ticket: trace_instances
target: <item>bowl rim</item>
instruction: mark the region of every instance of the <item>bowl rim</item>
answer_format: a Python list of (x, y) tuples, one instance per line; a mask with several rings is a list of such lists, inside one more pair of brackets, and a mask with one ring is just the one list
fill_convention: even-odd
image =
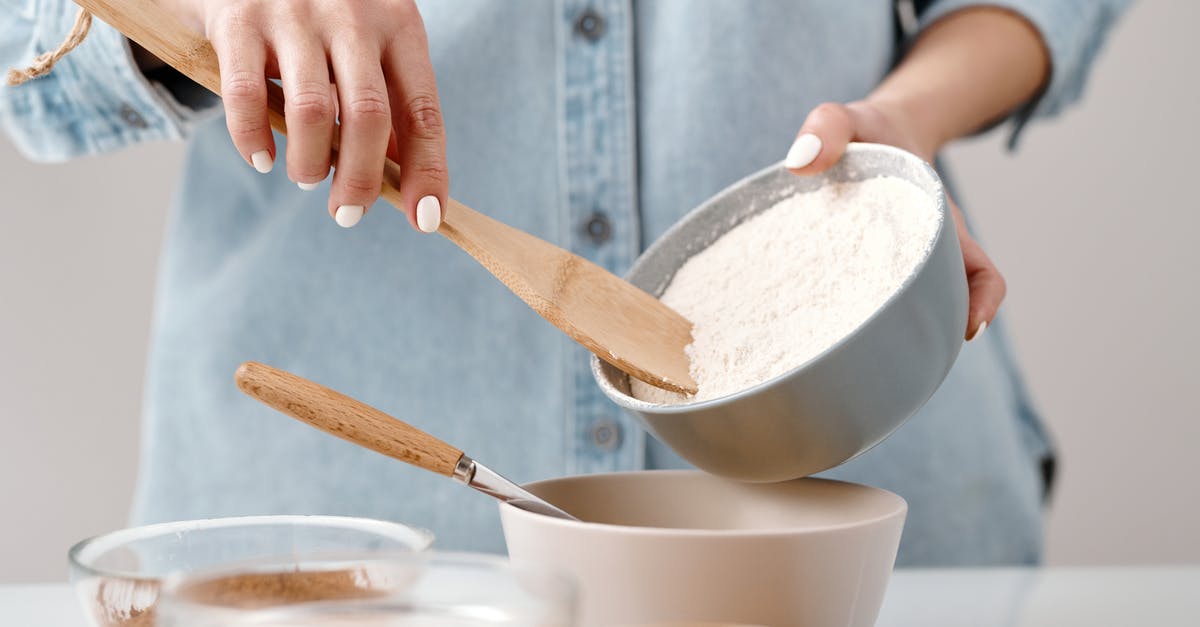
[(750, 486), (760, 486), (802, 481), (841, 484), (875, 492), (893, 500), (893, 506), (883, 514), (865, 519), (808, 529), (766, 527), (759, 529), (688, 529), (626, 525), (569, 520), (545, 515), (518, 508), (505, 502), (498, 503), (502, 514), (507, 514), (556, 527), (568, 528), (580, 531), (600, 531), (613, 534), (655, 537), (732, 539), (747, 538), (771, 538), (776, 539), (844, 531), (871, 526), (899, 517), (903, 519), (907, 514), (908, 506), (907, 501), (899, 495), (883, 488), (833, 479), (807, 476), (786, 481), (765, 484), (743, 482), (714, 475), (700, 470), (678, 469), (659, 470), (624, 471), (573, 475), (544, 479), (521, 484), (525, 489), (554, 482), (578, 480), (583, 481), (615, 477), (652, 474), (662, 476), (704, 476), (723, 481)]
[[(824, 350), (785, 372), (734, 393), (701, 401), (666, 404), (651, 403), (624, 393), (609, 381), (602, 371), (602, 361), (595, 355), (591, 356), (593, 377), (609, 399), (626, 409), (661, 415), (684, 414), (722, 406), (750, 396), (755, 396), (812, 367), (840, 349), (859, 335), (908, 291), (927, 266), (947, 226), (948, 205), (945, 185), (932, 165), (913, 153), (890, 145), (864, 142), (851, 142), (843, 155), (876, 152), (891, 153), (918, 164), (920, 169), (931, 177), (935, 195), (934, 202), (938, 223), (929, 241), (929, 246), (922, 257), (894, 292), (870, 315), (851, 331)], [(737, 180), (685, 214), (638, 256), (634, 265), (658, 249), (699, 212), (728, 195), (748, 181), (785, 169), (782, 160)], [(623, 278), (627, 278), (633, 269), (632, 265)]]
[(136, 540), (191, 531), (241, 527), (254, 527), (279, 524), (300, 526), (354, 529), (376, 532), (380, 535), (413, 540), (413, 553), (425, 552), (433, 543), (436, 538), (432, 531), (398, 522), (359, 517), (328, 515), (257, 515), (249, 516), (222, 517), (166, 522), (126, 528), (90, 537), (75, 543), (68, 551), (68, 562), (73, 571), (72, 580), (79, 576), (122, 579), (131, 581), (160, 583), (166, 578), (125, 571), (99, 569), (88, 563), (95, 553), (103, 553)]

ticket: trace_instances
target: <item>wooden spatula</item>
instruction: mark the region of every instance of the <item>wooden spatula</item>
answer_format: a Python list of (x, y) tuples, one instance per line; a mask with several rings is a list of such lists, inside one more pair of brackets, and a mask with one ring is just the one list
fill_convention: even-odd
[[(692, 342), (690, 322), (653, 297), (592, 262), (475, 211), (451, 198), (444, 210), (440, 233), (471, 255), (535, 311), (605, 361), (643, 382), (679, 392), (695, 393), (696, 388), (683, 347)], [(194, 33), (151, 0), (76, 0), (77, 3), (195, 82), (219, 94), (220, 82), (217, 56), (207, 40)], [(271, 126), (286, 136), (282, 88), (267, 82)], [(399, 165), (387, 160), (381, 196), (394, 204), (399, 203)]]
[(417, 428), (350, 397), (299, 376), (261, 363), (245, 362), (236, 370), (235, 379), (238, 388), (248, 395), (298, 420), (334, 436), (426, 470), (449, 477), (460, 483), (527, 511), (572, 520), (577, 518), (506, 479), (451, 445)]

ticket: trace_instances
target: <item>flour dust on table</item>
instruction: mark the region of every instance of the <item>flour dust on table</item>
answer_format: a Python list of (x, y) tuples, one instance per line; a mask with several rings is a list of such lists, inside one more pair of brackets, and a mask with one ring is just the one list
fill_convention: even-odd
[(854, 331), (893, 296), (928, 253), (940, 222), (934, 200), (915, 185), (896, 177), (884, 176), (856, 182), (833, 183), (783, 200), (732, 229), (680, 267), (660, 299), (694, 323), (693, 342), (686, 349), (698, 392), (690, 397), (631, 380), (632, 396), (656, 404), (690, 403), (727, 396), (777, 377), (809, 361)]

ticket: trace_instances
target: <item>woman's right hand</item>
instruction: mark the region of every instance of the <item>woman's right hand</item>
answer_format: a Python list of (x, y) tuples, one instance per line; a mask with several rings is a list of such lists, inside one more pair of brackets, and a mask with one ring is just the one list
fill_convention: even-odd
[[(335, 168), (328, 204), (329, 212), (342, 227), (354, 226), (380, 193), (385, 156), (390, 153), (400, 164), (402, 208), (413, 225), (426, 233), (437, 230), (449, 191), (442, 118), (423, 22), (413, 0), (288, 0), (161, 0), (187, 24), (210, 39), (220, 61), (223, 100), (232, 141), (248, 164), (263, 172), (271, 170), (277, 155), (267, 114), (266, 81), (279, 76), (285, 94), (288, 135), (286, 162), (289, 178), (305, 189), (313, 189)], [(335, 121), (340, 122), (340, 146), (336, 165), (330, 161)]]

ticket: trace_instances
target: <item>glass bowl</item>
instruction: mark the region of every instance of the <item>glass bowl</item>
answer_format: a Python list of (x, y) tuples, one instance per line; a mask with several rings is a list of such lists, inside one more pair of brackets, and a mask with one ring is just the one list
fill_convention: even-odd
[(336, 516), (256, 516), (173, 522), (126, 529), (82, 541), (68, 551), (71, 581), (91, 623), (99, 627), (139, 627), (156, 625), (155, 611), (162, 581), (170, 574), (233, 568), (295, 568), (308, 563), (374, 558), (420, 552), (433, 543), (431, 532), (391, 522)]

